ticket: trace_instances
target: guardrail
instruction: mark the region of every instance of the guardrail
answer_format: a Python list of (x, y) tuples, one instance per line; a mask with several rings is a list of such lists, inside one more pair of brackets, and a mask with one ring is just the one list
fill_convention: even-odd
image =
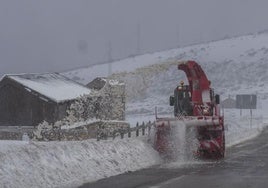
[(143, 121), (141, 125), (139, 125), (138, 121), (135, 127), (124, 128), (120, 128), (116, 130), (110, 131), (106, 129), (103, 129), (99, 127), (97, 131), (97, 137), (96, 135), (97, 141), (103, 140), (107, 140), (109, 138), (115, 139), (117, 137), (121, 137), (119, 138), (124, 139), (126, 135), (129, 138), (131, 138), (133, 134), (137, 137), (147, 135), (145, 134), (150, 135), (151, 130), (155, 123), (150, 121), (146, 123), (144, 122)]

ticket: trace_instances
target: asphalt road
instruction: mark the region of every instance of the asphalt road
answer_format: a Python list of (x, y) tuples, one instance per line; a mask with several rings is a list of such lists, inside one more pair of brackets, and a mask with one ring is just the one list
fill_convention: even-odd
[(260, 136), (256, 138), (228, 149), (226, 153), (226, 158), (223, 160), (215, 162), (202, 162), (200, 163), (177, 168), (167, 168), (162, 166), (158, 166), (134, 172), (131, 172), (90, 183), (81, 186), (81, 188), (157, 188), (189, 188), (194, 187), (203, 188), (203, 187), (207, 188), (211, 187), (216, 188), (264, 188), (268, 187), (268, 129), (265, 129)]

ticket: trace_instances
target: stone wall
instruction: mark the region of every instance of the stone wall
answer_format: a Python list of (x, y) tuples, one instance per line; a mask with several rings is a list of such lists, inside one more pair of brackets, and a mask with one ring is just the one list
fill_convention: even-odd
[(29, 137), (33, 137), (33, 133), (34, 127), (32, 126), (10, 126), (6, 127), (2, 126), (0, 128), (0, 140), (18, 140), (29, 139)]
[[(73, 128), (66, 128), (64, 129), (47, 124), (46, 126), (32, 127), (5, 127), (0, 129), (0, 140), (24, 140), (47, 141), (71, 141), (84, 140), (88, 139), (95, 138), (101, 133), (109, 133), (120, 130), (129, 130), (129, 123), (118, 121), (117, 123), (116, 121), (112, 122), (99, 121), (93, 123)], [(111, 136), (110, 134), (106, 136)]]
[(100, 121), (81, 126), (74, 128), (68, 128), (62, 129), (58, 128), (44, 129), (40, 131), (38, 132), (40, 133), (34, 132), (34, 136), (33, 138), (34, 140), (43, 141), (62, 141), (79, 140), (83, 140), (87, 139), (96, 138), (100, 132), (110, 132), (117, 131), (120, 129), (126, 130), (129, 128), (129, 124), (125, 122), (111, 122)]

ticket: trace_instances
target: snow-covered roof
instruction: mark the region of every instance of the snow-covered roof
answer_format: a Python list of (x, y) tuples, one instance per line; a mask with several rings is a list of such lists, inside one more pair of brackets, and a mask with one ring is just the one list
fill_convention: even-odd
[(57, 73), (48, 73), (44, 74), (27, 74), (11, 75), (7, 75), (5, 76), (19, 83), (24, 86), (28, 91), (32, 91), (32, 90), (56, 102), (60, 102), (68, 100), (71, 100), (86, 94), (90, 94), (91, 90)]

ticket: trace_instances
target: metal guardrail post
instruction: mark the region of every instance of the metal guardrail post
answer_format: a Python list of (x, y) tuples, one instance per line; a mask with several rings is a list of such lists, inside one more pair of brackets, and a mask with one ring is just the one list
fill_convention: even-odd
[(145, 123), (143, 121), (142, 126), (142, 135), (145, 135)]
[(115, 139), (116, 135), (116, 131), (113, 131), (112, 135), (113, 141)]
[(131, 131), (132, 130), (128, 129), (128, 138), (132, 137), (131, 136)]
[(124, 137), (124, 133), (123, 129), (120, 129), (120, 136), (122, 140)]
[(136, 137), (140, 136), (139, 135), (139, 125), (137, 121), (136, 128)]
[(97, 141), (100, 141), (100, 132), (98, 128), (97, 133)]
[(149, 122), (148, 131), (148, 135), (150, 135), (151, 129), (152, 124), (150, 120)]

